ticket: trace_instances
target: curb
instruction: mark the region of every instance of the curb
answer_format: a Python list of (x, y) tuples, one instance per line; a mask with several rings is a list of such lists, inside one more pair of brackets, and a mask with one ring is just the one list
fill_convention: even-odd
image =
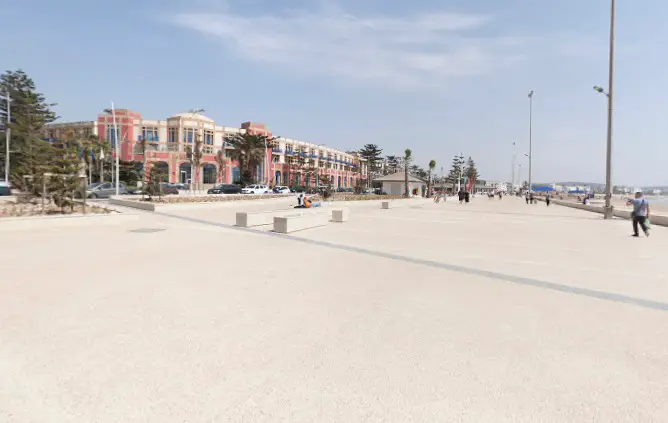
[(100, 214), (94, 215), (88, 214), (84, 215), (80, 214), (75, 214), (71, 215), (39, 216), (0, 218), (0, 232), (7, 231), (37, 230), (61, 228), (89, 226), (114, 225), (120, 224), (138, 219), (138, 215), (110, 214)]

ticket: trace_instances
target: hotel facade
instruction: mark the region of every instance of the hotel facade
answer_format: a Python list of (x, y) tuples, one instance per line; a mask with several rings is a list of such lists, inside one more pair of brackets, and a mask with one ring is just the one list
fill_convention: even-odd
[[(330, 184), (337, 188), (354, 187), (366, 174), (366, 162), (356, 153), (349, 153), (318, 144), (281, 137), (274, 137), (265, 124), (253, 122), (242, 123), (239, 128), (217, 125), (214, 120), (200, 113), (180, 113), (163, 120), (146, 120), (140, 113), (126, 109), (116, 109), (115, 113), (118, 135), (114, 129), (114, 120), (111, 113), (99, 114), (96, 121), (55, 123), (46, 125), (44, 136), (50, 140), (58, 140), (73, 131), (84, 138), (93, 135), (109, 142), (113, 150), (117, 137), (120, 141), (120, 160), (143, 163), (145, 158), (147, 170), (157, 165), (165, 175), (169, 175), (169, 183), (191, 183), (194, 179), (205, 187), (221, 183), (232, 183), (239, 180), (241, 171), (236, 161), (231, 160), (233, 147), (225, 141), (227, 137), (245, 133), (269, 136), (265, 160), (253, 170), (259, 184), (278, 185), (316, 186), (323, 179), (322, 175), (328, 175)], [(201, 169), (193, 172), (192, 165), (186, 156), (187, 146), (193, 146), (197, 133), (202, 141)], [(222, 169), (218, 169), (217, 154), (221, 150), (225, 152), (225, 163)], [(146, 159), (142, 153), (142, 140), (146, 140)]]

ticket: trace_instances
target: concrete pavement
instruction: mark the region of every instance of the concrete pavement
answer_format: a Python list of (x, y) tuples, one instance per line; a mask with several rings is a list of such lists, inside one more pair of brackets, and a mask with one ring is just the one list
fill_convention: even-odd
[(668, 414), (668, 295), (665, 253), (668, 249), (668, 229), (656, 227), (650, 239), (631, 239), (629, 221), (603, 221), (598, 215), (568, 208), (526, 204), (519, 199), (488, 200), (485, 196), (465, 205), (417, 200), (397, 202), (400, 207), (382, 211), (378, 202), (351, 205), (351, 221), (282, 237), (268, 232), (233, 229), (234, 213), (241, 208), (286, 208), (288, 201), (259, 205), (188, 207), (153, 214), (137, 211), (138, 219), (113, 227), (56, 229), (42, 232), (3, 233), (0, 293), (0, 421), (19, 422), (279, 422), (663, 422)]

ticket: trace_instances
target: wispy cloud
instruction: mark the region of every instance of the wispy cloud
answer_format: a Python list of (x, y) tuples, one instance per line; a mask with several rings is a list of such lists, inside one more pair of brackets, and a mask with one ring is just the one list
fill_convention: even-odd
[(267, 63), (294, 73), (323, 75), (400, 88), (424, 86), (435, 87), (445, 85), (450, 79), (494, 72), (524, 59), (529, 38), (498, 35), (482, 35), (490, 30), (491, 17), (486, 15), (451, 13), (434, 13), (398, 18), (380, 16), (360, 17), (336, 11), (321, 13), (295, 11), (281, 16), (249, 16), (230, 13), (183, 13), (172, 16), (171, 21), (180, 26), (217, 38), (240, 56), (252, 61)]

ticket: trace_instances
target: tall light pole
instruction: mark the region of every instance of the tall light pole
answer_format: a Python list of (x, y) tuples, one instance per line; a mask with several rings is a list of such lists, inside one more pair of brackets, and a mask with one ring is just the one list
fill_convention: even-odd
[(6, 142), (5, 161), (5, 181), (9, 186), (10, 154), (10, 146), (11, 130), (10, 126), (11, 122), (11, 99), (8, 91), (6, 91), (5, 99), (7, 103), (7, 107), (5, 129)]
[(529, 187), (529, 192), (533, 191), (532, 190), (532, 115), (534, 90), (531, 90), (528, 95), (529, 99), (529, 156), (528, 154), (529, 162), (529, 175), (528, 179)]
[(515, 149), (516, 144), (514, 141), (512, 145), (513, 146), (512, 163), (511, 185), (510, 193), (514, 191), (515, 179), (516, 156), (516, 152)]
[[(521, 185), (522, 185), (521, 178), (522, 165), (521, 162), (518, 166), (518, 184)], [(521, 193), (521, 189), (520, 187), (520, 191)]]
[(464, 158), (463, 153), (460, 153), (460, 156), (455, 156), (459, 165), (459, 170), (460, 170), (459, 174), (458, 183), (458, 192), (462, 191), (461, 190), (461, 182), (463, 171)]
[(615, 42), (615, 21), (616, 9), (615, 0), (611, 0), (610, 25), (609, 48), (609, 74), (608, 89), (607, 93), (602, 87), (595, 86), (594, 90), (607, 96), (608, 100), (607, 121), (607, 136), (606, 159), (606, 175), (605, 200), (604, 219), (611, 219), (613, 216), (613, 207), (611, 203), (612, 195), (612, 149), (613, 127), (613, 101), (614, 79), (614, 64)]
[(120, 165), (119, 154), (120, 134), (118, 130), (117, 121), (116, 119), (114, 102), (111, 100), (111, 109), (112, 119), (114, 131), (114, 135), (115, 163), (115, 193), (118, 197), (119, 193), (119, 175), (120, 177), (119, 169)]

